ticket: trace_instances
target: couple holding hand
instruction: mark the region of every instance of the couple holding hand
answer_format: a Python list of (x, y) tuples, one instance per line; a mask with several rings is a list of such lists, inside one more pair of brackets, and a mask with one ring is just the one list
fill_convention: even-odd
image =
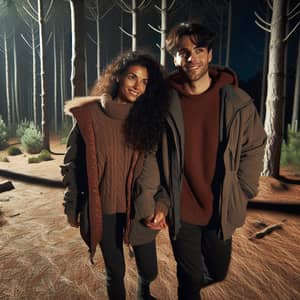
[(88, 246), (92, 260), (99, 243), (103, 256), (106, 272), (108, 298), (112, 300), (124, 300), (126, 296), (124, 283), (125, 269), (123, 249), (123, 241), (131, 245), (134, 252), (138, 274), (137, 299), (155, 299), (150, 292), (150, 284), (157, 276), (157, 262), (155, 238), (158, 231), (168, 226), (174, 255), (177, 263), (178, 299), (201, 299), (200, 290), (209, 284), (223, 280), (227, 274), (231, 255), (231, 238), (235, 229), (244, 223), (248, 200), (256, 195), (266, 136), (263, 127), (251, 97), (238, 87), (236, 75), (230, 69), (211, 65), (214, 34), (206, 27), (193, 23), (182, 23), (171, 29), (166, 41), (168, 51), (173, 57), (177, 72), (166, 77), (159, 64), (148, 54), (137, 52), (128, 52), (117, 57), (104, 71), (91, 89), (90, 96), (75, 99), (66, 105), (66, 110), (76, 118), (76, 123), (70, 133), (62, 170), (63, 180), (67, 188), (64, 195), (64, 205), (69, 224), (80, 228), (81, 235)]

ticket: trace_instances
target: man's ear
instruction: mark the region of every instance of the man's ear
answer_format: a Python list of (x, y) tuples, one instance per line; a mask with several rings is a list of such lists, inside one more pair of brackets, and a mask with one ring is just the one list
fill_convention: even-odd
[(208, 62), (210, 63), (212, 60), (213, 55), (212, 50), (211, 48), (210, 51), (208, 53)]

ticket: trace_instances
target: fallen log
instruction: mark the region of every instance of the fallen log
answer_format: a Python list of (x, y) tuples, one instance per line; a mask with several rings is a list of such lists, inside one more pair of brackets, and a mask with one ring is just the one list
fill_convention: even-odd
[(254, 238), (256, 239), (260, 239), (264, 237), (265, 235), (269, 234), (275, 230), (282, 229), (283, 225), (286, 220), (284, 220), (280, 223), (278, 223), (270, 225), (266, 227), (260, 231), (259, 231), (255, 233), (251, 236), (250, 235), (249, 240), (253, 240)]
[(11, 181), (7, 180), (0, 182), (0, 193), (11, 190), (15, 188)]

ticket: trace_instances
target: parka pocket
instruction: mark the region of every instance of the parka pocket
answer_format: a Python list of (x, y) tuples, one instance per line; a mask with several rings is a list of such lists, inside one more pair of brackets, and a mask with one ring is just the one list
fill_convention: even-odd
[(228, 209), (227, 213), (228, 223), (232, 225), (232, 227), (239, 227), (243, 225), (246, 217), (246, 213), (247, 209), (248, 199), (246, 195), (241, 188), (239, 181), (235, 172), (232, 172), (231, 181), (231, 186), (229, 198)]

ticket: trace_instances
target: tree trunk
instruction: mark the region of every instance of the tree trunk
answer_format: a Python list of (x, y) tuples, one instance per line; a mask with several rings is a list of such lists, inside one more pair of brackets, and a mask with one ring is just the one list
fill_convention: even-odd
[(47, 92), (46, 79), (46, 75), (44, 67), (45, 63), (44, 52), (44, 20), (43, 15), (42, 0), (38, 0), (38, 21), (39, 27), (40, 59), (40, 70), (41, 92), (41, 111), (42, 115), (41, 120), (42, 129), (43, 149), (45, 149), (50, 150), (49, 139), (49, 126), (48, 122), (47, 101)]
[(54, 91), (53, 90), (54, 110), (54, 129), (55, 133), (57, 133), (58, 127), (58, 108), (57, 88), (57, 70), (58, 66), (57, 62), (56, 35), (56, 27), (54, 22), (53, 31), (53, 62), (54, 66), (53, 75), (53, 79), (54, 87), (53, 85)]
[(166, 0), (162, 0), (161, 3), (161, 45), (160, 54), (161, 52), (160, 62), (162, 66), (165, 66), (166, 47), (166, 38), (167, 20), (167, 5)]
[(218, 64), (221, 65), (222, 65), (222, 60), (223, 44), (223, 26), (224, 28), (223, 19), (223, 8), (220, 8), (220, 12), (221, 16), (220, 15), (219, 32), (219, 37), (218, 54)]
[(64, 101), (66, 97), (65, 80), (66, 76), (65, 75), (65, 50), (64, 33), (64, 29), (63, 29), (61, 45), (60, 50), (60, 74), (60, 95), (61, 103), (60, 101), (61, 111), (61, 124), (63, 124), (64, 120)]
[(298, 36), (298, 50), (296, 66), (295, 84), (294, 93), (293, 105), (292, 122), (292, 129), (295, 131), (297, 131), (299, 127), (299, 112), (300, 92), (300, 36)]
[(69, 0), (71, 12), (72, 36), (72, 59), (71, 82), (71, 94), (72, 100), (76, 96), (81, 96), (85, 95), (85, 79), (84, 56), (84, 38), (85, 34), (84, 27), (84, 2), (80, 0)]
[(36, 49), (34, 32), (34, 28), (32, 26), (31, 30), (32, 40), (32, 70), (33, 90), (33, 116), (34, 124), (37, 125), (37, 98), (36, 73)]
[(13, 45), (13, 49), (14, 67), (14, 100), (15, 106), (16, 120), (17, 124), (19, 123), (20, 119), (19, 100), (19, 89), (18, 82), (19, 84), (18, 77), (17, 59), (16, 46), (16, 41), (15, 34), (14, 32)]
[(8, 56), (7, 37), (7, 35), (5, 31), (4, 34), (4, 47), (5, 65), (6, 83), (6, 95), (7, 113), (7, 125), (9, 130), (11, 130), (11, 124), (12, 126), (11, 117), (11, 110), (10, 91), (10, 86), (9, 81), (10, 83), (9, 75), (9, 71)]
[(97, 40), (96, 38), (97, 58), (97, 78), (101, 77), (100, 76), (101, 65), (100, 64), (100, 44), (101, 40), (100, 35), (100, 4), (98, 0), (96, 0), (96, 32)]
[(231, 30), (232, 12), (232, 1), (230, 0), (228, 2), (228, 18), (227, 33), (227, 37), (226, 54), (226, 59), (225, 64), (228, 68), (229, 65), (230, 57), (230, 53), (231, 35)]
[(266, 107), (265, 130), (267, 134), (267, 141), (264, 158), (264, 166), (262, 175), (267, 176), (279, 177), (281, 147), (282, 141), (282, 119), (283, 103), (284, 99), (283, 94), (283, 74), (284, 68), (283, 64), (284, 56), (284, 42), (283, 42), (285, 30), (286, 18), (285, 14), (286, 10), (287, 0), (274, 0), (273, 3), (272, 23), (271, 28), (269, 62), (267, 97)]
[(137, 26), (136, 21), (137, 23), (136, 11), (137, 13), (136, 5), (136, 1), (134, 0), (132, 0), (132, 51), (136, 51), (136, 38)]

